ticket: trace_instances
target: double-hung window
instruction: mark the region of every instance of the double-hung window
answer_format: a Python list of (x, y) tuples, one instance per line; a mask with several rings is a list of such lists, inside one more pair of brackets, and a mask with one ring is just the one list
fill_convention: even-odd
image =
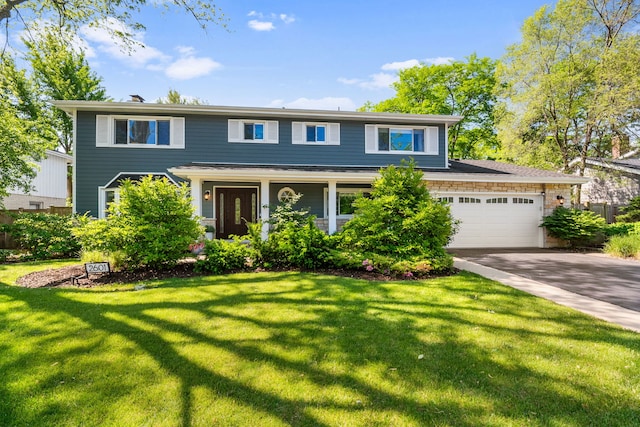
[(278, 144), (278, 121), (249, 120), (233, 119), (228, 119), (228, 141), (231, 142), (257, 143)]
[[(359, 197), (370, 197), (370, 189), (364, 188), (338, 188), (336, 192), (336, 215), (340, 218), (348, 218), (352, 217), (355, 211), (354, 202)], [(328, 192), (325, 188), (325, 217), (329, 216)]]
[(433, 155), (437, 155), (439, 151), (438, 147), (439, 143), (439, 128), (434, 126), (421, 127), (381, 125), (365, 125), (365, 145), (367, 153)]
[(161, 117), (96, 115), (96, 147), (139, 147), (184, 148), (184, 135), (185, 123), (183, 117)]
[(340, 145), (340, 123), (305, 122), (292, 122), (292, 144), (315, 145)]

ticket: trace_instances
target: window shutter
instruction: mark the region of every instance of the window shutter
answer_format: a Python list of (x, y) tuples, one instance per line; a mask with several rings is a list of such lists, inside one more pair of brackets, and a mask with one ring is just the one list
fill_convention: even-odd
[(304, 142), (304, 138), (305, 124), (302, 122), (292, 122), (292, 144), (303, 144)]
[(185, 117), (176, 117), (171, 119), (171, 139), (170, 146), (176, 148), (185, 148)]
[(377, 153), (376, 138), (376, 125), (365, 125), (365, 153)]
[(438, 127), (427, 127), (425, 134), (425, 154), (432, 154), (437, 155), (439, 151), (438, 147), (439, 145), (439, 132)]
[(96, 115), (96, 147), (103, 147), (110, 146), (115, 142), (111, 140), (112, 136), (111, 131), (111, 127), (113, 123), (110, 116), (106, 115)]
[(270, 143), (278, 143), (278, 121), (269, 121), (265, 122), (265, 142)]
[(228, 140), (231, 142), (237, 142), (242, 140), (241, 133), (242, 122), (240, 120), (228, 119)]
[(332, 145), (340, 145), (340, 124), (338, 123), (329, 123), (327, 126), (327, 144)]

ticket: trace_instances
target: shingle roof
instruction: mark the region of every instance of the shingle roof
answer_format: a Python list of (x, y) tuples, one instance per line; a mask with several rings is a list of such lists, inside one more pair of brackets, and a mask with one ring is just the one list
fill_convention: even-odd
[[(586, 182), (585, 178), (550, 171), (486, 160), (451, 160), (448, 168), (420, 168), (425, 174), (425, 178), (431, 180), (444, 180), (453, 179), (461, 181), (480, 181), (547, 182), (579, 183)], [(226, 163), (211, 163), (195, 162), (170, 169), (171, 172), (180, 176), (187, 175), (191, 172), (203, 173), (210, 172), (221, 172), (241, 169), (255, 173), (260, 171), (271, 172), (341, 173), (368, 174), (375, 174), (380, 170), (380, 166), (354, 166), (320, 165), (250, 164)]]

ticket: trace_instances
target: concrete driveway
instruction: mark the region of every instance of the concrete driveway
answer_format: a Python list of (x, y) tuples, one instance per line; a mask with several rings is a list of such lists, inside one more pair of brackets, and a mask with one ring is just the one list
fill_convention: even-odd
[(461, 259), (516, 275), (577, 294), (635, 311), (640, 313), (640, 262), (613, 258), (597, 253), (575, 253), (563, 250), (539, 249), (453, 249), (449, 252)]

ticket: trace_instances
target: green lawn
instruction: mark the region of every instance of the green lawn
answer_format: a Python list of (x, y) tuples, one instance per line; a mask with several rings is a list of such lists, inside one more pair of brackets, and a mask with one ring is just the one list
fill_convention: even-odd
[(22, 289), (11, 285), (21, 273), (63, 264), (57, 263), (0, 266), (0, 426), (283, 426), (418, 426), (431, 425), (474, 426), (640, 426), (640, 334), (630, 332), (471, 274), (424, 281), (374, 282), (294, 272), (249, 274), (148, 282), (143, 290), (134, 290), (134, 284), (88, 290), (66, 289)]

